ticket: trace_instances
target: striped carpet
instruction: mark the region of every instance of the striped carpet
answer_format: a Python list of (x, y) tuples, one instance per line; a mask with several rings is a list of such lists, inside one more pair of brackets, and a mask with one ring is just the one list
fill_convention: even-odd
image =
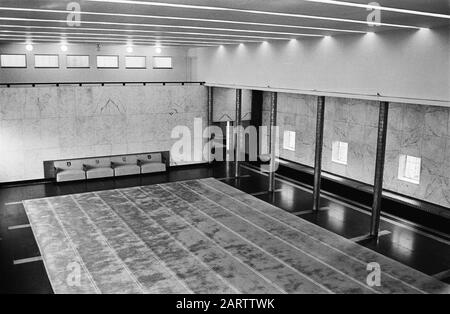
[[(205, 179), (23, 201), (42, 256), (54, 293), (315, 293), (450, 293), (449, 286), (435, 279), (387, 258), (214, 179)], [(381, 266), (381, 286), (367, 285), (368, 264), (374, 262)]]

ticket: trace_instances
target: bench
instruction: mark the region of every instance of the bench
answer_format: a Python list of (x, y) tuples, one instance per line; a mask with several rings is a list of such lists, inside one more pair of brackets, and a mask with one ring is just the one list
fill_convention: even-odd
[[(49, 161), (44, 162), (44, 166), (46, 177), (50, 177), (55, 178), (57, 182), (63, 182), (115, 177), (163, 172), (168, 168), (169, 152), (158, 152), (154, 153), (122, 155), (65, 160)], [(50, 175), (48, 169), (51, 164), (54, 174)]]

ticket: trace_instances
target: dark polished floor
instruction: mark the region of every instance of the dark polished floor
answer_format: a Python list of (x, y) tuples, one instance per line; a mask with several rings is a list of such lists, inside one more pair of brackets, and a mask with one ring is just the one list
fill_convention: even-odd
[[(61, 184), (45, 183), (0, 188), (0, 293), (52, 293), (43, 263), (38, 261), (15, 265), (13, 261), (40, 256), (40, 254), (31, 229), (26, 227), (10, 230), (9, 227), (29, 224), (21, 200), (61, 195), (153, 184), (210, 177), (220, 178), (225, 182), (270, 203), (349, 239), (362, 236), (368, 232), (370, 217), (367, 213), (328, 197), (323, 197), (321, 201), (322, 210), (318, 213), (305, 212), (312, 208), (312, 196), (309, 190), (286, 181), (277, 180), (276, 187), (277, 191), (273, 194), (266, 193), (268, 186), (267, 177), (248, 168), (241, 168), (241, 179), (225, 179), (234, 173), (234, 168), (226, 164), (217, 164), (213, 166), (203, 165), (173, 168), (167, 173), (153, 175)], [(430, 275), (441, 273), (450, 270), (450, 244), (446, 241), (429, 235), (391, 220), (382, 219), (381, 230), (390, 232), (376, 241), (361, 242), (361, 244), (376, 251)], [(449, 277), (444, 282), (450, 283)]]

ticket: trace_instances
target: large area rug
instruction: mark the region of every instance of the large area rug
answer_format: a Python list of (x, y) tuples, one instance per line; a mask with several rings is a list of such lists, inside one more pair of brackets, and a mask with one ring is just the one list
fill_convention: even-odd
[[(23, 202), (42, 255), (49, 278), (55, 293), (428, 293), (450, 293), (449, 286), (426, 275), (376, 253), (212, 178), (197, 180), (30, 200)], [(368, 268), (368, 263), (378, 263), (382, 269), (380, 285), (368, 285), (367, 278), (374, 268)]]

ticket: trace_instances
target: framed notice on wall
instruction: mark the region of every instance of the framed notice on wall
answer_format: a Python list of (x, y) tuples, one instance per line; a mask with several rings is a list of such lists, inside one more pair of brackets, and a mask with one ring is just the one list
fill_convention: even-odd
[(158, 57), (153, 57), (153, 68), (156, 69), (172, 69), (172, 57), (168, 57), (156, 56)]
[(144, 56), (126, 56), (125, 59), (125, 64), (127, 69), (145, 69), (146, 67), (146, 57)]
[(67, 68), (89, 68), (90, 66), (90, 59), (88, 55), (67, 55), (66, 60), (66, 64)]
[(3, 68), (25, 68), (27, 67), (26, 56), (25, 54), (4, 54), (0, 55), (0, 66)]
[(59, 56), (57, 55), (35, 55), (35, 68), (59, 68)]
[(119, 68), (119, 57), (115, 55), (111, 56), (112, 55), (108, 56), (97, 56), (97, 68), (111, 68), (115, 69)]

